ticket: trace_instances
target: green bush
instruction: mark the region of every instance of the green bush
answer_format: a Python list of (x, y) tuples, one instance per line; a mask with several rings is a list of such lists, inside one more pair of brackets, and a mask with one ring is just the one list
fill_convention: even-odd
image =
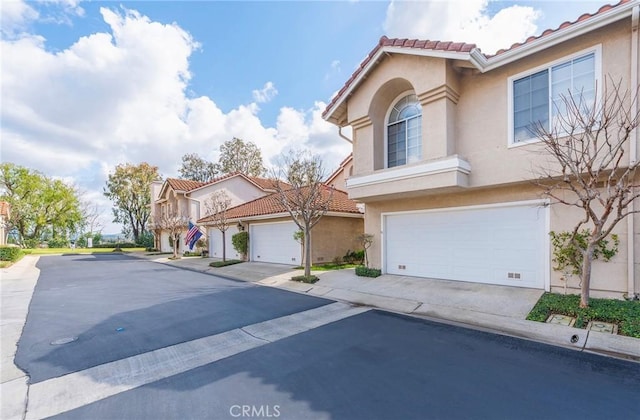
[(7, 261), (14, 262), (21, 258), (24, 254), (20, 248), (16, 247), (6, 247), (2, 246), (4, 247), (0, 247), (0, 261)]
[(362, 264), (364, 260), (364, 250), (354, 251), (348, 250), (347, 252), (342, 259), (345, 263), (350, 264)]
[(625, 301), (613, 299), (602, 299), (594, 298), (590, 299), (588, 308), (579, 308), (580, 296), (576, 295), (561, 295), (553, 293), (545, 293), (540, 299), (526, 318), (532, 321), (545, 322), (551, 313), (576, 317), (575, 328), (585, 328), (589, 321), (601, 321), (618, 324), (618, 334), (640, 338), (640, 301)]
[(370, 268), (363, 266), (357, 266), (355, 270), (356, 275), (366, 277), (371, 277), (373, 278), (378, 277), (382, 274), (380, 269)]
[(248, 255), (248, 249), (249, 235), (247, 231), (243, 231), (237, 233), (232, 236), (232, 243), (235, 250), (240, 254), (244, 256)]
[(66, 248), (69, 246), (69, 242), (68, 238), (62, 237), (52, 237), (54, 238), (50, 238), (47, 242), (49, 248)]
[(190, 257), (197, 256), (201, 256), (201, 253), (196, 251), (196, 252), (185, 251), (183, 254), (184, 257)]
[(139, 235), (137, 243), (136, 242), (137, 247), (142, 247), (146, 248), (153, 247), (154, 245), (154, 237), (152, 233), (150, 232), (146, 232), (146, 231)]
[(290, 279), (293, 281), (301, 282), (311, 284), (316, 283), (319, 279), (318, 277), (313, 275), (308, 276), (302, 275), (298, 275), (300, 276), (294, 276)]
[(215, 268), (217, 268), (222, 267), (230, 265), (238, 264), (244, 262), (241, 260), (227, 260), (225, 261), (218, 261), (212, 262), (208, 265)]

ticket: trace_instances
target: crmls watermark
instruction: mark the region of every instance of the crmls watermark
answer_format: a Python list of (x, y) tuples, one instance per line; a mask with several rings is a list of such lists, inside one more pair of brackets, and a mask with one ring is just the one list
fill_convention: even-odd
[(281, 414), (279, 405), (232, 405), (229, 410), (230, 415), (235, 418), (278, 418)]

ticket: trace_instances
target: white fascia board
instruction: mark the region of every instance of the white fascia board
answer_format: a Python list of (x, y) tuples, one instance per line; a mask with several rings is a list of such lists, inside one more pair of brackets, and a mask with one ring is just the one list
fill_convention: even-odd
[(433, 175), (454, 170), (469, 174), (471, 170), (470, 164), (457, 156), (431, 162), (388, 170), (383, 172), (357, 177), (353, 177), (347, 180), (347, 187), (355, 187), (408, 179), (428, 175)]
[(490, 58), (486, 60), (486, 64), (483, 68), (479, 68), (482, 72), (486, 72), (526, 57), (553, 46), (605, 26), (627, 17), (631, 16), (633, 7), (640, 3), (636, 0), (623, 5), (618, 6), (611, 10), (592, 17), (582, 22), (574, 23), (565, 29), (561, 29), (530, 42), (496, 56)]

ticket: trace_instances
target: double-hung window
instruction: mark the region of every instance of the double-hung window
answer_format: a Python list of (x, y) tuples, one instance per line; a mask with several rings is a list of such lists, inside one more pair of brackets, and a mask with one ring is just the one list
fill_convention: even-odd
[(581, 106), (583, 110), (590, 108), (595, 103), (596, 85), (598, 77), (597, 62), (598, 55), (596, 51), (590, 51), (559, 62), (522, 77), (518, 76), (510, 80), (512, 95), (512, 129), (511, 136), (513, 145), (535, 139), (534, 131), (536, 124), (540, 124), (546, 129), (552, 129), (558, 117), (566, 113), (566, 107), (563, 98), (572, 97), (575, 102)]
[(419, 161), (421, 158), (421, 122), (422, 116), (421, 105), (415, 94), (410, 94), (403, 97), (395, 103), (389, 115), (387, 123), (387, 166), (389, 168)]

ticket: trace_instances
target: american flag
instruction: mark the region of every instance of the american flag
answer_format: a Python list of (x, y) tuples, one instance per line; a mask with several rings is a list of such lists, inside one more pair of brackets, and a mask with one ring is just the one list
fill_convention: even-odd
[(189, 249), (192, 250), (194, 245), (195, 245), (199, 238), (203, 235), (200, 231), (199, 228), (190, 221), (189, 220), (188, 227), (189, 228), (185, 238), (185, 242), (189, 245)]

